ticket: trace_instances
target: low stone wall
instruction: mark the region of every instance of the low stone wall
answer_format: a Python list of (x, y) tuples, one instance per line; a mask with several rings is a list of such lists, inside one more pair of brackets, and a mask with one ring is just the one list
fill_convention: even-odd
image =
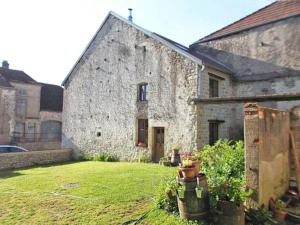
[(36, 151), (21, 152), (15, 153), (1, 153), (0, 156), (0, 170), (17, 168), (28, 167), (36, 165), (40, 165), (58, 162), (63, 162), (68, 161), (72, 159), (72, 150), (68, 149), (60, 149), (62, 150), (58, 150)]
[(59, 141), (55, 141), (57, 142), (28, 142), (20, 143), (22, 142), (15, 144), (18, 146), (20, 146), (30, 151), (34, 151), (51, 150), (60, 149), (61, 147), (61, 142)]

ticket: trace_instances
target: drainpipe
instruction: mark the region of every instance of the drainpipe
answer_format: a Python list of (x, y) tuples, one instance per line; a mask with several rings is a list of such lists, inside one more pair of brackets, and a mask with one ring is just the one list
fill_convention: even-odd
[(201, 68), (198, 74), (197, 81), (197, 94), (198, 98), (200, 98), (202, 93), (201, 92), (201, 85), (202, 87), (201, 82), (201, 77), (203, 70), (204, 72), (205, 66), (202, 62)]

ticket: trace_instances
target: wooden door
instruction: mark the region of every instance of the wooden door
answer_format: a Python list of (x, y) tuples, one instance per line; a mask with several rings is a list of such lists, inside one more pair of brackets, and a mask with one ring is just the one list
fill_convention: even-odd
[(154, 128), (154, 136), (153, 153), (152, 158), (153, 162), (159, 162), (160, 158), (162, 158), (164, 155), (164, 128), (162, 127), (158, 127)]

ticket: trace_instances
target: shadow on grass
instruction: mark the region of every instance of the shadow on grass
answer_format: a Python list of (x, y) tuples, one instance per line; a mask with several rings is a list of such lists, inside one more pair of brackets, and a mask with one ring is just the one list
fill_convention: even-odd
[(22, 173), (11, 170), (3, 170), (5, 171), (0, 171), (0, 180), (3, 179), (4, 179), (20, 176), (25, 174), (22, 174)]
[(57, 166), (69, 165), (81, 162), (83, 161), (66, 161), (68, 162), (53, 163), (41, 165), (37, 164), (29, 167), (25, 167), (13, 169), (9, 169), (1, 170), (0, 173), (0, 179), (2, 179), (14, 177), (22, 175), (26, 175), (18, 171), (21, 170), (29, 170), (37, 168), (47, 168)]

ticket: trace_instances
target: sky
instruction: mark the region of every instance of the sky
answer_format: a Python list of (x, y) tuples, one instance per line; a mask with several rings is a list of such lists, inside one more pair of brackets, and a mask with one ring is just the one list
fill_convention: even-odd
[(7, 60), (11, 69), (23, 70), (34, 79), (39, 82), (56, 84), (60, 85), (73, 66), (104, 19), (109, 11), (113, 11), (124, 17), (128, 18), (128, 8), (133, 8), (133, 22), (146, 29), (160, 34), (187, 46), (199, 39), (259, 9), (275, 1), (273, 0), (25, 0), (0, 0), (1, 11), (0, 16), (0, 61)]

